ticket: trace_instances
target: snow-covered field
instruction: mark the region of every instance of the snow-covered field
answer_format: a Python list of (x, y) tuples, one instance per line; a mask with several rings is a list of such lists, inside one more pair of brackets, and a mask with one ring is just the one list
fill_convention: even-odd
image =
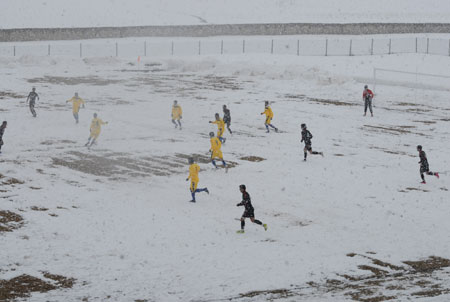
[[(450, 68), (450, 58), (410, 54), (386, 56), (332, 58), (328, 57), (237, 56), (143, 59), (139, 71), (135, 59), (99, 58), (80, 59), (24, 56), (17, 58), (1, 58), (0, 120), (8, 120), (1, 157), (1, 210), (18, 214), (24, 220), (0, 225), (18, 228), (0, 234), (0, 280), (36, 277), (57, 289), (32, 293), (28, 301), (325, 301), (404, 301), (408, 300), (447, 301), (450, 297), (449, 194), (449, 124), (450, 120), (449, 85), (444, 81), (430, 90), (413, 89), (416, 79), (408, 79), (410, 85), (385, 85), (377, 87), (373, 117), (364, 117), (361, 98), (362, 86), (371, 79), (373, 67), (443, 74)], [(216, 130), (209, 122), (224, 103), (231, 109), (233, 135), (225, 133), (224, 158), (234, 166), (226, 174), (223, 169), (215, 170), (207, 160), (209, 145), (208, 132)], [(236, 234), (242, 209), (235, 206), (242, 198), (237, 187), (246, 183), (258, 218), (270, 226), (267, 232), (248, 221), (245, 235)], [(197, 194), (197, 204), (189, 203), (187, 156), (196, 154), (200, 164), (200, 187), (207, 186), (212, 194)], [(441, 172), (441, 179), (428, 176), (426, 185), (419, 184), (418, 159), (415, 147), (421, 143), (428, 155), (431, 169)], [(313, 135), (313, 148), (325, 152), (325, 157), (311, 156), (303, 163), (299, 125), (306, 122)], [(90, 121), (94, 112), (110, 124), (103, 127), (98, 144), (89, 151), (83, 146), (88, 137)], [(70, 106), (64, 103), (77, 91), (87, 104), (81, 112), (81, 124), (74, 124)], [(269, 100), (275, 115), (273, 122), (282, 132), (265, 134), (262, 115), (265, 100)], [(170, 120), (171, 104), (176, 98), (183, 109), (183, 130), (174, 130)], [(31, 117), (24, 100), (33, 85), (39, 93), (36, 118)], [(75, 279), (75, 284), (58, 282), (62, 276)], [(242, 159), (249, 156), (262, 157), (260, 162)]]
[(31, 28), (121, 26), (164, 25), (225, 24), (280, 23), (405, 23), (417, 22), (447, 23), (450, 16), (450, 3), (446, 0), (379, 0), (375, 2), (371, 0), (220, 0), (130, 0), (126, 1), (114, 0), (80, 0), (76, 1), (68, 0), (1, 0), (0, 5), (0, 28)]

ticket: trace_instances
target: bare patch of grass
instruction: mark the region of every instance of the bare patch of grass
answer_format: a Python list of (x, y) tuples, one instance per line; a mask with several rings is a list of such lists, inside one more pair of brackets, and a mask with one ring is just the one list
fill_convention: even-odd
[(0, 232), (10, 232), (23, 226), (23, 220), (22, 216), (10, 211), (6, 211), (0, 210)]
[(240, 158), (240, 159), (243, 160), (254, 162), (260, 162), (265, 160), (264, 158), (256, 156), (245, 156)]

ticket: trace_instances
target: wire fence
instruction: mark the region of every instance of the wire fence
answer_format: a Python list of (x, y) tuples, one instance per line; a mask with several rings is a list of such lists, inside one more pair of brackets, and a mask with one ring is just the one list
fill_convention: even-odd
[(45, 56), (98, 57), (102, 56), (131, 57), (184, 56), (207, 55), (244, 54), (268, 54), (306, 56), (360, 56), (405, 53), (417, 53), (450, 56), (450, 39), (438, 38), (415, 37), (375, 38), (362, 37), (358, 38), (330, 38), (298, 39), (290, 37), (280, 38), (267, 38), (253, 37), (245, 39), (224, 39), (220, 40), (208, 38), (202, 39), (175, 39), (130, 41), (125, 40), (115, 42), (107, 40), (89, 41), (84, 42), (70, 41), (41, 42), (34, 44), (27, 43), (5, 44), (0, 44), (0, 56), (24, 56), (28, 55)]

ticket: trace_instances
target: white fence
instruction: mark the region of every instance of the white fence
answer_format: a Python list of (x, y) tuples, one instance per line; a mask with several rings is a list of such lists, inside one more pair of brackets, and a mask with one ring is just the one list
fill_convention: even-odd
[(237, 54), (282, 54), (302, 56), (347, 56), (393, 54), (398, 53), (420, 53), (450, 56), (450, 40), (442, 38), (410, 37), (378, 38), (359, 37), (355, 38), (338, 37), (328, 38), (307, 38), (279, 37), (275, 38), (259, 37), (251, 37), (243, 39), (229, 38), (221, 40), (213, 38), (196, 39), (192, 38), (142, 40), (131, 41), (128, 39), (115, 42), (108, 40), (86, 41), (69, 41), (37, 42), (33, 44), (26, 42), (13, 44), (9, 43), (0, 44), (0, 56), (21, 56), (25, 55), (50, 56), (93, 57), (104, 56), (131, 57), (146, 56), (181, 56), (204, 55)]

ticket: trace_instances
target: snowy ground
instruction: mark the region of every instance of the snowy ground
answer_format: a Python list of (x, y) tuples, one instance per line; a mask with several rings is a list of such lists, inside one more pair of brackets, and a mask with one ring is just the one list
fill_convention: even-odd
[[(450, 106), (448, 83), (435, 83), (432, 90), (413, 89), (416, 79), (400, 86), (377, 86), (374, 118), (364, 117), (360, 96), (363, 84), (370, 80), (373, 66), (443, 74), (450, 68), (450, 58), (438, 56), (402, 55), (363, 57), (284, 57), (262, 55), (250, 57), (238, 56), (144, 59), (138, 71), (134, 59), (97, 58), (81, 59), (39, 57), (1, 58), (0, 119), (8, 121), (1, 158), (1, 211), (10, 211), (24, 218), (14, 231), (0, 233), (0, 279), (7, 280), (23, 275), (36, 277), (59, 289), (32, 293), (28, 301), (240, 301), (373, 301), (421, 299), (425, 301), (445, 301), (449, 299), (450, 248), (448, 215)], [(235, 165), (226, 175), (223, 169), (216, 171), (206, 162), (209, 145), (208, 132), (216, 129), (208, 123), (224, 104), (231, 108), (233, 136), (226, 132), (227, 141), (223, 148), (225, 159)], [(248, 222), (244, 236), (236, 234), (242, 209), (234, 205), (241, 200), (238, 185), (246, 184), (256, 210), (256, 217), (269, 224), (268, 232)], [(196, 154), (200, 162), (200, 187), (207, 186), (212, 194), (199, 194), (197, 204), (189, 203), (186, 156)], [(415, 147), (421, 143), (428, 155), (431, 169), (441, 171), (441, 178), (427, 177), (428, 183), (421, 186)], [(313, 148), (325, 152), (325, 158), (311, 156), (303, 163), (299, 132), (300, 123), (306, 123), (313, 135)], [(83, 146), (88, 136), (91, 117), (94, 112), (110, 124), (104, 126), (98, 144), (89, 151)], [(264, 100), (270, 100), (275, 114), (273, 122), (283, 132), (265, 134), (261, 114)], [(87, 102), (78, 125), (74, 123), (70, 107), (64, 103), (77, 91)], [(171, 104), (176, 98), (184, 109), (182, 131), (173, 129), (170, 119)], [(41, 97), (37, 107), (38, 118), (32, 118), (25, 104), (25, 97), (33, 85)], [(75, 284), (63, 286), (42, 272), (75, 279)], [(256, 163), (241, 158), (256, 155), (264, 160)]]
[(69, 0), (1, 0), (0, 5), (0, 28), (26, 28), (71, 27), (119, 26), (164, 25), (221, 24), (280, 23), (403, 23), (421, 23), (425, 22), (440, 23), (447, 23), (450, 16), (450, 3), (446, 0), (435, 0), (431, 1), (423, 0), (379, 0), (375, 2), (371, 0), (221, 0), (133, 0), (126, 1), (110, 0), (98, 0), (94, 1), (84, 0), (73, 1)]

